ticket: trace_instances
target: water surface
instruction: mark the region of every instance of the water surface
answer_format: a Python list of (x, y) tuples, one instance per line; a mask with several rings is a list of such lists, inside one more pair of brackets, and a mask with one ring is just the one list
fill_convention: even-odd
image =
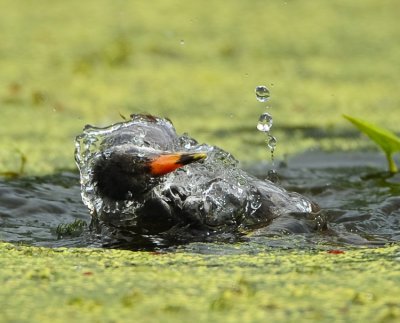
[[(262, 250), (267, 247), (296, 248), (320, 248), (352, 246), (378, 246), (400, 241), (400, 175), (390, 175), (383, 171), (386, 165), (384, 158), (374, 153), (330, 153), (314, 152), (297, 156), (278, 169), (281, 185), (291, 191), (296, 191), (311, 198), (323, 208), (329, 223), (329, 231), (302, 235), (288, 235), (283, 232), (274, 236), (264, 235), (261, 229), (248, 237), (243, 237), (241, 245), (194, 243), (179, 248), (188, 250), (202, 252), (237, 252), (238, 248), (248, 252)], [(89, 231), (90, 215), (81, 200), (78, 172), (62, 172), (51, 176), (0, 180), (0, 240), (9, 242), (51, 247), (68, 246), (101, 246), (101, 239)], [(86, 224), (82, 232), (60, 234), (60, 226), (77, 222)], [(247, 168), (250, 172), (262, 178), (267, 176), (268, 165), (258, 164)], [(142, 249), (139, 243), (135, 248)]]

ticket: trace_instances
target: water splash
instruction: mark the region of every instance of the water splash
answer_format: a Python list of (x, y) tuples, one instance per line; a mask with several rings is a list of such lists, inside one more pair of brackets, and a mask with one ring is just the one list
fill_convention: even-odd
[[(400, 177), (382, 172), (384, 157), (371, 153), (337, 153), (309, 152), (291, 159), (290, 167), (280, 169), (282, 185), (298, 192), (306, 192), (318, 203), (324, 206), (329, 218), (330, 234), (311, 233), (298, 235), (289, 235), (279, 227), (267, 232), (262, 228), (246, 238), (246, 244), (200, 244), (206, 253), (215, 248), (225, 253), (230, 250), (247, 252), (246, 246), (250, 246), (252, 254), (260, 246), (260, 252), (265, 252), (266, 246), (282, 248), (323, 248), (332, 245), (345, 247), (351, 245), (382, 246), (386, 243), (400, 243), (400, 230), (398, 224), (400, 217)], [(83, 232), (80, 236), (58, 236), (56, 228), (84, 220), (89, 225), (91, 218), (78, 197), (80, 192), (77, 173), (63, 172), (62, 173), (43, 177), (24, 177), (13, 179), (0, 179), (0, 235), (3, 241), (49, 247), (101, 247), (104, 241), (100, 233)], [(247, 184), (240, 179), (233, 189), (226, 181), (211, 182), (212, 189), (229, 190), (227, 194), (220, 195), (212, 193), (202, 196), (199, 190), (196, 197), (204, 200), (204, 205), (212, 210), (231, 210), (232, 204), (247, 199), (240, 209), (249, 214), (256, 213), (262, 203), (259, 195), (244, 190)], [(250, 172), (264, 179), (263, 164), (253, 166)], [(296, 200), (296, 208), (308, 212), (311, 205)], [(143, 245), (147, 241), (138, 239), (137, 248), (151, 249), (150, 245)], [(187, 251), (198, 245), (194, 243), (184, 247), (180, 247), (179, 252)], [(195, 172), (192, 171), (187, 183), (195, 183)], [(240, 221), (240, 217), (233, 217), (227, 211), (225, 215), (233, 221)], [(178, 193), (170, 184), (171, 198)], [(313, 221), (320, 227), (319, 213)], [(232, 193), (240, 190), (237, 198), (232, 199)], [(222, 152), (214, 151), (223, 158), (230, 158), (230, 155), (222, 156)], [(208, 164), (198, 164), (197, 167), (204, 167)], [(207, 180), (203, 178), (202, 185), (206, 185)], [(210, 217), (210, 221), (214, 223), (216, 218)], [(182, 176), (173, 181), (177, 184)], [(129, 247), (135, 250), (135, 244)], [(226, 169), (225, 165), (219, 167)]]
[(275, 148), (277, 144), (277, 140), (274, 136), (270, 135), (269, 138), (267, 145), (271, 152), (274, 152)]
[[(92, 215), (107, 214), (111, 214), (124, 211), (136, 207), (128, 195), (126, 200), (121, 202), (117, 201), (107, 200), (100, 198), (95, 185), (92, 180), (94, 165), (99, 156), (107, 157), (113, 147), (131, 144), (141, 147), (152, 147), (167, 150), (173, 146), (168, 144), (168, 137), (174, 138), (175, 134), (175, 130), (170, 122), (164, 119), (152, 119), (148, 116), (132, 115), (130, 121), (117, 123), (106, 128), (102, 128), (86, 125), (82, 134), (76, 138), (75, 147), (75, 159), (81, 175), (80, 179), (82, 200), (89, 209)], [(163, 140), (155, 140), (147, 135), (149, 118), (152, 120), (154, 127), (157, 127), (168, 130), (163, 133)], [(135, 127), (136, 131), (132, 133), (131, 128)], [(139, 151), (138, 157), (144, 157), (141, 154)]]
[(257, 128), (259, 131), (268, 133), (269, 132), (271, 128), (273, 123), (273, 119), (271, 115), (268, 113), (264, 113), (260, 115), (259, 120), (257, 126)]
[(270, 181), (274, 183), (277, 183), (279, 180), (279, 176), (276, 170), (274, 169), (270, 169), (267, 174), (267, 179)]
[[(271, 114), (267, 112), (265, 112), (260, 115), (257, 127), (258, 130), (266, 134), (267, 137), (266, 142), (271, 155), (272, 166), (274, 167), (274, 152), (276, 148), (277, 143), (277, 139), (270, 133), (273, 123), (273, 118)], [(260, 85), (255, 88), (256, 99), (260, 102), (267, 102), (270, 98), (270, 91), (266, 86)], [(273, 182), (278, 182), (278, 177), (277, 173), (273, 168), (268, 172), (267, 179)]]
[(257, 100), (261, 102), (265, 102), (269, 100), (270, 96), (270, 93), (267, 87), (265, 86), (258, 86), (255, 88), (255, 92)]

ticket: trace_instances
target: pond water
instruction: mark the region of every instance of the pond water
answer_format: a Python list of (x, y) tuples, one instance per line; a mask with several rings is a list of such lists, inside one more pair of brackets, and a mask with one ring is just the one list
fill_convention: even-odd
[[(400, 241), (400, 174), (392, 175), (384, 172), (386, 165), (383, 157), (375, 153), (334, 153), (312, 152), (291, 158), (286, 165), (282, 165), (277, 169), (281, 185), (290, 191), (296, 191), (310, 198), (321, 206), (327, 216), (330, 230), (311, 234), (266, 236), (259, 232), (243, 238), (241, 244), (224, 244), (194, 243), (178, 247), (186, 250), (211, 253), (216, 250), (229, 252), (240, 249), (244, 251), (259, 251), (269, 247), (290, 248), (324, 248), (358, 246), (381, 246), (388, 243)], [(102, 247), (101, 240), (89, 231), (90, 215), (81, 200), (78, 172), (62, 172), (51, 176), (0, 180), (0, 240), (15, 243), (52, 247)], [(256, 164), (246, 170), (261, 178), (268, 172), (268, 164)], [(81, 229), (70, 232), (66, 230), (66, 224), (75, 223)], [(134, 248), (143, 249), (148, 248), (139, 244)]]

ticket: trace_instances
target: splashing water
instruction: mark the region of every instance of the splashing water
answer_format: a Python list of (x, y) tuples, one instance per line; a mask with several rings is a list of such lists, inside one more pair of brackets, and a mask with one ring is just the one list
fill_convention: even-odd
[[(268, 223), (270, 214), (297, 213), (313, 213), (312, 203), (293, 193), (289, 193), (270, 182), (257, 179), (238, 168), (238, 162), (231, 154), (216, 147), (200, 144), (188, 135), (178, 136), (169, 120), (149, 116), (133, 115), (131, 120), (102, 128), (88, 126), (76, 140), (76, 161), (80, 171), (82, 199), (93, 216), (92, 226), (99, 234), (99, 239), (106, 244), (121, 243), (140, 243), (144, 239), (146, 244), (167, 245), (172, 241), (183, 241), (205, 237), (212, 239), (235, 239), (236, 227), (243, 229), (262, 226)], [(193, 163), (166, 175), (160, 180), (149, 178), (149, 182), (155, 180), (150, 192), (135, 196), (132, 191), (127, 192), (123, 200), (116, 200), (102, 195), (94, 176), (98, 158), (109, 158), (116, 149), (131, 152), (128, 147), (154, 148), (165, 151), (196, 151), (207, 152), (207, 159), (200, 163)], [(270, 129), (272, 119), (266, 113), (266, 125)], [(187, 225), (192, 221), (197, 225), (192, 227)]]
[[(205, 253), (212, 252), (213, 248), (222, 248), (223, 252), (256, 251), (265, 252), (266, 247), (285, 248), (325, 248), (330, 246), (343, 247), (351, 245), (382, 246), (388, 243), (400, 243), (400, 174), (392, 175), (382, 172), (385, 157), (369, 152), (348, 152), (344, 153), (308, 152), (290, 159), (287, 167), (279, 170), (282, 185), (291, 190), (306, 193), (319, 204), (324, 206), (332, 232), (328, 234), (312, 233), (297, 235), (288, 235), (278, 227), (272, 232), (258, 231), (244, 244), (191, 244), (178, 250), (191, 250), (197, 246), (203, 246)], [(0, 178), (0, 236), (2, 241), (49, 247), (102, 247), (102, 240), (97, 236), (85, 231), (79, 236), (65, 235), (58, 238), (57, 227), (78, 221), (85, 221), (89, 227), (91, 218), (79, 198), (80, 191), (79, 178), (76, 173), (64, 172), (55, 175), (40, 177), (24, 177), (13, 179)], [(233, 204), (245, 200), (240, 210), (251, 213), (257, 211), (262, 203), (257, 195), (245, 190), (246, 185), (245, 178), (237, 181), (234, 188), (226, 181), (212, 182), (207, 194), (202, 195), (200, 190), (195, 192), (196, 198), (204, 200), (204, 206), (211, 210), (226, 212), (228, 216)], [(226, 162), (232, 163), (232, 168), (236, 163), (229, 154), (214, 150), (210, 152), (223, 161), (220, 167), (225, 167)], [(265, 178), (265, 170), (263, 164), (255, 164), (249, 171), (261, 178)], [(188, 184), (196, 182), (195, 172), (191, 171), (191, 175), (186, 180)], [(207, 180), (200, 177), (201, 185), (206, 185)], [(139, 240), (138, 245), (141, 249), (145, 240)], [(214, 224), (216, 219), (212, 216), (208, 220)], [(239, 216), (233, 216), (232, 221), (240, 220)], [(182, 137), (182, 147), (188, 139)], [(222, 190), (228, 194), (218, 194), (217, 190)], [(171, 187), (171, 193), (178, 193)], [(198, 163), (196, 167), (206, 167)], [(249, 192), (252, 199), (248, 200)], [(183, 178), (181, 173), (179, 180)]]
[(279, 181), (279, 177), (277, 171), (274, 169), (272, 169), (268, 171), (267, 175), (267, 179), (272, 182), (275, 183), (277, 183)]
[[(118, 123), (106, 128), (99, 128), (88, 125), (85, 126), (83, 133), (76, 138), (75, 147), (75, 159), (81, 174), (81, 180), (82, 189), (81, 193), (83, 202), (89, 209), (91, 214), (112, 213), (122, 212), (135, 207), (135, 202), (129, 199), (122, 201), (106, 201), (99, 197), (95, 187), (92, 182), (93, 171), (96, 158), (101, 155), (107, 156), (110, 152), (111, 148), (118, 145), (129, 144), (133, 144), (137, 146), (146, 147), (152, 146), (159, 149), (163, 148), (167, 150), (172, 148), (172, 144), (169, 144), (169, 140), (175, 136), (175, 131), (171, 123), (163, 119), (157, 119), (154, 123), (154, 127), (168, 130), (161, 133), (163, 140), (154, 140), (145, 136), (148, 131), (148, 121), (145, 117), (132, 115), (130, 121)], [(133, 124), (137, 130), (133, 134), (131, 130)], [(138, 157), (143, 157), (139, 152)]]
[[(274, 167), (274, 152), (276, 148), (277, 142), (276, 137), (272, 136), (270, 132), (273, 124), (273, 116), (269, 113), (265, 112), (260, 115), (257, 127), (258, 130), (266, 134), (267, 138), (266, 140), (267, 146), (271, 154), (272, 167)], [(270, 92), (266, 86), (258, 86), (255, 88), (256, 98), (259, 102), (267, 102), (270, 98)], [(278, 177), (277, 172), (272, 168), (268, 173), (267, 179), (273, 182), (278, 182)]]
[(271, 115), (268, 113), (263, 113), (259, 118), (258, 125), (257, 123), (257, 128), (259, 131), (268, 133), (269, 132), (271, 128), (273, 123), (273, 119)]
[(277, 139), (274, 136), (270, 135), (269, 138), (268, 143), (268, 147), (273, 154), (274, 151), (277, 143)]
[(257, 100), (261, 102), (265, 102), (269, 100), (270, 96), (270, 93), (267, 87), (265, 86), (257, 86), (255, 89), (256, 96)]

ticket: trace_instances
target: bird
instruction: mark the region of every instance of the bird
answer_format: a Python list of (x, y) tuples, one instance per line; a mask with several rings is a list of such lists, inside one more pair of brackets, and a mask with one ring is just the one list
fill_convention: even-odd
[(142, 114), (132, 114), (129, 120), (119, 122), (103, 128), (87, 125), (75, 141), (75, 159), (80, 172), (81, 192), (83, 202), (89, 208), (92, 218), (91, 228), (105, 245), (114, 246), (146, 248), (150, 246), (162, 247), (200, 241), (204, 242), (213, 241), (233, 242), (252, 234), (306, 233), (325, 228), (326, 224), (318, 205), (307, 198), (295, 192), (288, 192), (277, 184), (265, 179), (258, 178), (241, 169), (237, 160), (228, 152), (218, 147), (200, 143), (186, 134), (178, 135), (170, 119)]

